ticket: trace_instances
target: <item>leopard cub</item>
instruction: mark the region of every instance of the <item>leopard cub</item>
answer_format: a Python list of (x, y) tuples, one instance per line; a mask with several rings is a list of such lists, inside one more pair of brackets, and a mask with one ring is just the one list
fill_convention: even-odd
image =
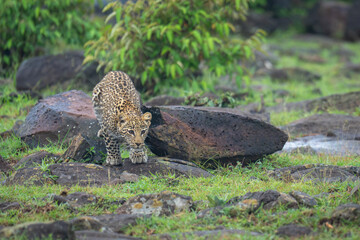
[(113, 165), (122, 165), (119, 140), (123, 138), (129, 147), (130, 153), (130, 159), (132, 163), (146, 163), (148, 159), (145, 149), (144, 141), (147, 136), (152, 117), (151, 112), (142, 113), (140, 107), (140, 98), (139, 94), (136, 90), (132, 81), (126, 73), (119, 71), (111, 71), (94, 87), (92, 101), (94, 106), (95, 114), (101, 127), (98, 133), (98, 137), (103, 137), (105, 142), (107, 153), (106, 164)]

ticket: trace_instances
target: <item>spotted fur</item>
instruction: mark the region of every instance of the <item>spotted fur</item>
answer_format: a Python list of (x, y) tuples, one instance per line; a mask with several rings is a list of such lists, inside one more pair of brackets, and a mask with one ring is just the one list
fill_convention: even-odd
[(98, 137), (103, 137), (106, 145), (107, 154), (106, 163), (110, 165), (122, 165), (119, 140), (124, 138), (130, 149), (130, 160), (134, 163), (146, 163), (148, 158), (146, 154), (144, 142), (150, 125), (152, 116), (149, 112), (142, 114), (140, 108), (140, 99), (139, 94), (136, 90), (131, 79), (126, 73), (119, 71), (111, 71), (96, 85), (93, 91), (93, 96), (92, 100), (96, 116), (99, 122), (101, 128), (98, 133)]

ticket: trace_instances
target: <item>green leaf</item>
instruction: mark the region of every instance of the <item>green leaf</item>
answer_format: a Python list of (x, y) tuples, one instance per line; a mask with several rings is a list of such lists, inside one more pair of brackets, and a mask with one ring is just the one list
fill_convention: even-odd
[(192, 31), (192, 35), (196, 38), (197, 42), (201, 44), (202, 42), (202, 38), (200, 34), (197, 30), (193, 30), (195, 31)]
[(166, 34), (168, 39), (171, 45), (173, 41), (173, 34), (171, 30), (167, 30), (169, 31), (166, 31)]
[(141, 79), (141, 83), (144, 85), (146, 83), (147, 79), (147, 71), (144, 71), (142, 74)]

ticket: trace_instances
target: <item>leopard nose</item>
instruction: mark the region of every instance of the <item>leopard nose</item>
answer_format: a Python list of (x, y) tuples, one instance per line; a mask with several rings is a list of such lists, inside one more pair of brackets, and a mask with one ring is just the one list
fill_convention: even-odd
[(140, 146), (142, 144), (140, 143), (134, 143), (138, 146)]

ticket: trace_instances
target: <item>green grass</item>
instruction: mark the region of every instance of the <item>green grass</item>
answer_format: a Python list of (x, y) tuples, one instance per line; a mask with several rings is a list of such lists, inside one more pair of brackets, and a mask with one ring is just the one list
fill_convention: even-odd
[[(319, 200), (319, 205), (312, 209), (306, 208), (285, 211), (283, 207), (277, 208), (275, 212), (260, 210), (254, 214), (235, 217), (225, 215), (204, 219), (197, 219), (195, 212), (178, 213), (168, 217), (153, 217), (139, 221), (137, 225), (124, 229), (125, 233), (146, 239), (151, 234), (174, 233), (214, 229), (220, 225), (229, 228), (263, 232), (263, 236), (252, 239), (276, 239), (275, 230), (284, 224), (295, 223), (310, 227), (319, 234), (304, 239), (343, 239), (345, 234), (351, 231), (352, 239), (360, 239), (360, 231), (356, 223), (344, 222), (332, 229), (320, 224), (321, 219), (329, 217), (333, 209), (341, 204), (351, 202), (360, 203), (359, 195), (350, 196), (350, 191), (357, 183), (345, 183), (315, 184), (308, 182), (284, 182), (267, 177), (267, 171), (277, 168), (315, 163), (343, 166), (349, 165), (360, 167), (360, 156), (339, 156), (296, 154), (283, 153), (269, 156), (246, 167), (231, 167), (212, 170), (213, 178), (175, 178), (171, 175), (166, 178), (157, 177), (149, 178), (142, 177), (139, 182), (113, 186), (93, 187), (68, 187), (48, 185), (42, 186), (0, 186), (0, 201), (19, 201), (21, 208), (0, 213), (0, 225), (9, 226), (31, 221), (67, 220), (78, 216), (114, 213), (117, 207), (109, 203), (123, 197), (127, 198), (144, 193), (155, 193), (167, 190), (190, 196), (196, 201), (203, 200), (198, 206), (199, 210), (212, 206), (207, 199), (216, 197), (226, 202), (233, 197), (243, 195), (248, 192), (274, 190), (287, 193), (296, 190), (313, 195), (330, 191), (330, 197)], [(284, 83), (274, 82), (268, 77), (254, 79), (250, 84), (263, 86), (261, 91), (252, 91), (245, 100), (236, 102), (240, 104), (259, 103), (262, 96), (266, 106), (273, 106), (277, 104), (312, 99), (332, 94), (359, 91), (359, 75), (353, 75), (349, 78), (340, 73), (344, 63), (331, 53), (332, 49), (324, 48), (318, 42), (305, 42), (286, 37), (277, 36), (268, 40), (268, 44), (275, 44), (287, 49), (296, 48), (310, 48), (321, 49), (319, 55), (327, 61), (323, 64), (310, 63), (300, 60), (297, 55), (279, 57), (276, 67), (300, 67), (323, 76), (322, 80), (310, 84), (292, 80)], [(0, 107), (0, 116), (8, 116), (0, 119), (0, 132), (10, 130), (17, 120), (24, 120), (27, 113), (25, 109), (34, 105), (38, 102), (23, 95), (11, 100), (7, 96), (15, 90), (14, 86), (0, 86), (4, 103)], [(0, 139), (0, 155), (12, 164), (29, 154), (43, 150), (61, 155), (67, 148), (60, 143), (49, 144), (45, 147), (30, 149), (15, 135), (4, 139)], [(99, 205), (89, 205), (73, 211), (63, 206), (41, 200), (48, 194), (59, 194), (65, 190), (70, 193), (82, 191), (101, 197)], [(214, 86), (220, 82), (219, 78), (206, 74), (182, 89), (164, 86), (162, 92), (178, 96), (188, 96), (201, 91), (214, 91)], [(320, 112), (305, 113), (298, 110), (293, 112), (271, 113), (271, 124), (278, 126), (283, 126), (301, 118), (307, 117)], [(350, 43), (340, 43), (333, 48), (343, 47), (355, 53), (353, 63), (360, 63), (360, 48), (358, 44)], [(289, 96), (282, 98), (274, 95), (272, 90), (283, 89), (289, 91)], [(49, 96), (58, 93), (54, 88), (43, 91), (43, 96)], [(350, 114), (336, 110), (329, 113), (342, 114)], [(359, 117), (360, 109), (351, 114)], [(238, 91), (247, 91), (248, 85)], [(249, 237), (239, 237), (239, 239), (249, 239)], [(65, 90), (69, 90), (72, 86), (67, 86)], [(42, 166), (46, 171), (46, 163)], [(250, 178), (255, 176), (258, 180)], [(230, 83), (221, 82), (225, 85)]]
[[(195, 212), (178, 213), (169, 217), (154, 217), (144, 220), (140, 220), (138, 225), (126, 229), (125, 233), (140, 237), (147, 238), (148, 233), (186, 232), (215, 229), (219, 225), (228, 228), (262, 232), (264, 236), (258, 239), (273, 238), (277, 228), (285, 224), (293, 222), (310, 227), (319, 233), (319, 239), (335, 235), (339, 237), (349, 231), (355, 236), (360, 237), (360, 230), (352, 223), (344, 223), (332, 230), (319, 224), (320, 220), (330, 216), (332, 210), (341, 204), (360, 201), (356, 195), (349, 199), (349, 192), (357, 183), (314, 184), (310, 182), (301, 182), (287, 183), (270, 178), (266, 176), (266, 171), (279, 167), (291, 166), (299, 164), (318, 163), (330, 164), (342, 166), (347, 165), (360, 166), (360, 157), (340, 157), (320, 155), (316, 156), (293, 154), (295, 155), (279, 154), (259, 161), (246, 168), (237, 167), (223, 168), (213, 171), (214, 177), (210, 178), (178, 178), (175, 182), (170, 180), (175, 178), (170, 175), (168, 179), (160, 178), (141, 178), (139, 182), (114, 186), (92, 187), (69, 187), (44, 185), (40, 187), (34, 186), (30, 187), (22, 186), (0, 186), (0, 198), (4, 201), (17, 201), (21, 203), (21, 209), (7, 211), (0, 214), (0, 225), (8, 226), (31, 221), (42, 221), (67, 220), (78, 216), (111, 213), (115, 212), (117, 206), (108, 204), (123, 197), (127, 198), (139, 194), (154, 193), (166, 190), (193, 197), (193, 201), (206, 200), (198, 206), (199, 210), (212, 206), (207, 200), (208, 196), (215, 197), (227, 201), (233, 197), (243, 195), (248, 192), (261, 191), (271, 189), (287, 193), (294, 190), (302, 191), (311, 195), (319, 194), (323, 192), (331, 192), (330, 197), (319, 200), (319, 205), (313, 209), (305, 208), (287, 210), (287, 214), (273, 214), (282, 212), (286, 209), (280, 207), (273, 211), (259, 210), (256, 214), (233, 217), (227, 215), (206, 219), (197, 219)], [(74, 212), (62, 205), (61, 206), (41, 200), (47, 195), (53, 193), (58, 194), (65, 189), (70, 193), (79, 191), (93, 194), (99, 197), (102, 204), (90, 205), (80, 208)], [(249, 177), (256, 177), (261, 180), (253, 180)]]

